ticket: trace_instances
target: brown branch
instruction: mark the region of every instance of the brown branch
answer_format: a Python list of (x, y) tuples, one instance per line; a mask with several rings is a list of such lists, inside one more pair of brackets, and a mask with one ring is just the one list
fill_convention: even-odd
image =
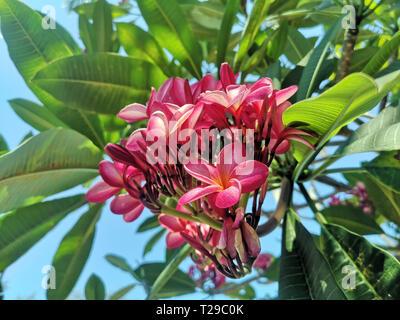
[(337, 181), (327, 176), (319, 176), (314, 179), (319, 182), (330, 186), (334, 188), (335, 188), (336, 192), (347, 191), (351, 190), (352, 188), (352, 187), (348, 185)]
[(349, 72), (354, 51), (354, 49), (357, 39), (359, 31), (357, 25), (355, 29), (346, 29), (344, 41), (342, 47), (342, 54), (340, 59), (336, 76), (336, 82), (339, 82), (349, 74)]
[(280, 196), (276, 210), (272, 214), (267, 222), (257, 227), (257, 234), (261, 237), (266, 235), (272, 232), (280, 223), (283, 218), (286, 211), (290, 203), (292, 196), (293, 188), (293, 184), (288, 178), (284, 177), (282, 181), (281, 187), (281, 191)]

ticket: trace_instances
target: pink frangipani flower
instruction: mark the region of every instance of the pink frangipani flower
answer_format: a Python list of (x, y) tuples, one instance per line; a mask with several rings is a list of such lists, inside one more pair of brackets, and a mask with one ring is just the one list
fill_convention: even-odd
[(237, 163), (237, 158), (234, 153), (234, 145), (230, 144), (222, 149), (218, 156), (216, 166), (211, 165), (206, 163), (186, 164), (185, 168), (187, 172), (198, 180), (205, 184), (193, 189), (183, 195), (179, 200), (179, 204), (185, 204), (206, 196), (215, 195), (215, 205), (219, 208), (229, 208), (236, 204), (240, 199), (241, 193), (248, 193), (257, 189), (266, 181), (269, 172), (267, 166), (255, 160), (247, 160), (241, 163)]

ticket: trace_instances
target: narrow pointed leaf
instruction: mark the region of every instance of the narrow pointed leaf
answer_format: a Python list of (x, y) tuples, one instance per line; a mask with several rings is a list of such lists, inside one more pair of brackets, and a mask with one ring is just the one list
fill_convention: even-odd
[(219, 66), (226, 61), (226, 54), (228, 47), (232, 29), (240, 4), (240, 0), (228, 0), (226, 5), (222, 22), (218, 33), (217, 44), (217, 66)]
[(104, 300), (106, 295), (105, 288), (103, 281), (95, 274), (92, 274), (88, 280), (85, 287), (85, 294), (86, 300)]
[(239, 48), (235, 56), (234, 63), (234, 71), (237, 72), (239, 71), (242, 64), (259, 30), (262, 23), (266, 17), (267, 12), (272, 1), (268, 0), (256, 0), (253, 5), (253, 7), (249, 17), (247, 19), (245, 27), (242, 33), (241, 40), (239, 44)]
[(138, 1), (139, 8), (150, 30), (157, 41), (160, 45), (168, 50), (177, 60), (181, 62), (192, 75), (200, 80), (202, 74), (201, 69), (201, 61), (202, 59), (200, 47), (196, 40), (183, 12), (177, 0), (147, 0), (145, 1)]
[(305, 68), (304, 68), (297, 93), (297, 101), (309, 98), (311, 96), (313, 88), (324, 61), (328, 53), (328, 49), (342, 24), (342, 18), (339, 18), (336, 23), (332, 26), (322, 39), (318, 46), (314, 49), (308, 62)]
[(118, 300), (122, 298), (132, 290), (137, 285), (133, 284), (128, 286), (127, 286), (121, 289), (114, 293), (110, 296), (109, 300)]
[(129, 56), (141, 59), (147, 58), (156, 65), (163, 71), (165, 75), (169, 76), (173, 75), (169, 67), (170, 62), (168, 60), (165, 53), (158, 43), (151, 34), (147, 32), (135, 25), (131, 23), (117, 23), (118, 38), (122, 45)]
[(86, 201), (83, 195), (76, 196), (44, 202), (21, 208), (0, 217), (0, 271), (4, 270), (6, 267), (15, 261), (25, 253), (50, 231), (66, 216), (71, 212), (84, 205)]
[(169, 280), (173, 277), (175, 273), (178, 270), (179, 266), (187, 257), (192, 250), (192, 248), (189, 244), (185, 244), (180, 251), (165, 267), (152, 284), (152, 287), (148, 297), (149, 300), (156, 297), (160, 297), (160, 293), (163, 288), (169, 289), (167, 284)]
[(166, 231), (166, 230), (167, 229), (163, 228), (154, 234), (146, 244), (144, 248), (143, 255), (143, 257), (153, 249), (153, 248), (162, 237)]
[(53, 259), (52, 264), (56, 272), (56, 289), (47, 289), (47, 298), (50, 300), (63, 300), (67, 298), (75, 285), (85, 265), (90, 253), (96, 229), (96, 224), (99, 219), (104, 204), (97, 204), (93, 206), (84, 214), (81, 217), (71, 230), (66, 234), (61, 242)]

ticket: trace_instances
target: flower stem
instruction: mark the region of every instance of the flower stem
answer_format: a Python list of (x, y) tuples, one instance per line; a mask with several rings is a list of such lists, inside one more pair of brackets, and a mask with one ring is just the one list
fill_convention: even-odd
[(194, 216), (165, 205), (160, 209), (162, 213), (166, 214), (182, 219), (199, 223), (203, 223), (207, 224), (214, 229), (218, 230), (222, 230), (222, 225), (220, 222), (216, 221), (207, 215), (203, 212), (202, 211), (198, 212), (197, 216)]

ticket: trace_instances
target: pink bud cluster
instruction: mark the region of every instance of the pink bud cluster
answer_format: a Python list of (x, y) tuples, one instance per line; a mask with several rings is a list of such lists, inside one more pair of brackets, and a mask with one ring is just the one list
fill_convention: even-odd
[[(284, 112), (291, 104), (287, 101), (297, 90), (296, 86), (274, 91), (271, 79), (263, 78), (252, 84), (236, 84), (236, 76), (227, 63), (221, 66), (220, 81), (208, 74), (199, 81), (190, 85), (188, 79), (170, 78), (157, 91), (153, 88), (147, 105), (135, 103), (123, 108), (118, 116), (129, 123), (148, 119), (147, 127), (134, 131), (127, 140), (122, 140), (120, 144), (108, 144), (105, 150), (113, 162), (103, 160), (98, 167), (103, 180), (95, 184), (87, 193), (87, 200), (93, 202), (103, 202), (116, 195), (111, 204), (111, 211), (122, 215), (127, 222), (137, 219), (145, 207), (159, 216), (160, 224), (168, 229), (166, 241), (169, 248), (175, 248), (187, 241), (195, 250), (193, 258), (199, 265), (216, 270), (227, 277), (238, 278), (249, 272), (260, 251), (260, 244), (256, 231), (268, 186), (269, 167), (276, 156), (289, 151), (291, 139), (315, 148), (305, 137), (316, 135), (284, 124), (282, 118)], [(216, 142), (223, 147), (216, 153), (204, 153), (204, 149), (214, 148)], [(251, 194), (253, 203), (251, 212), (245, 212), (247, 201)], [(175, 199), (179, 205), (175, 208), (170, 207), (165, 199)], [(205, 135), (206, 130), (218, 133)], [(229, 133), (222, 137), (221, 130)]]
[(369, 197), (368, 192), (365, 186), (362, 182), (357, 182), (352, 190), (346, 192), (347, 194), (351, 194), (356, 198), (356, 202), (348, 200), (347, 199), (342, 201), (338, 196), (332, 196), (329, 202), (330, 207), (331, 206), (344, 204), (348, 205), (360, 207), (364, 213), (369, 215), (373, 215), (375, 211), (375, 208), (370, 198)]

